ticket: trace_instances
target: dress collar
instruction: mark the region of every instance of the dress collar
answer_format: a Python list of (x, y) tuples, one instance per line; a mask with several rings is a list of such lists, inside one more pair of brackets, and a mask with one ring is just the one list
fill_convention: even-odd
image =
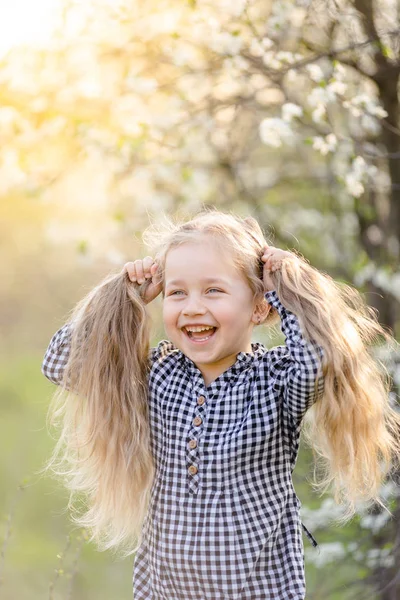
[[(230, 373), (237, 373), (243, 371), (266, 352), (264, 345), (258, 342), (251, 342), (252, 352), (238, 352), (235, 363), (225, 371), (222, 375)], [(194, 362), (185, 355), (178, 349), (178, 355), (182, 362), (183, 367), (190, 373), (193, 374), (199, 372), (199, 371)]]

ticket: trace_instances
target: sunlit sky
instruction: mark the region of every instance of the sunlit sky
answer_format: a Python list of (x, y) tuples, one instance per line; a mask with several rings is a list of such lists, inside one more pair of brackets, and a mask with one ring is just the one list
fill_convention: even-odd
[(57, 23), (62, 0), (6, 0), (0, 3), (0, 56), (2, 56), (12, 48), (19, 45), (40, 45), (45, 44), (50, 37), (55, 28)]

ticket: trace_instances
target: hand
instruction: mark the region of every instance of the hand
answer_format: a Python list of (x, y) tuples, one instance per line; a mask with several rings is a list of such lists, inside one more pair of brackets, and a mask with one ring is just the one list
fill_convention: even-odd
[(290, 258), (296, 258), (295, 254), (288, 251), (285, 251), (278, 248), (266, 245), (264, 249), (264, 253), (261, 259), (264, 263), (263, 274), (263, 279), (265, 291), (270, 291), (275, 289), (275, 284), (270, 274), (275, 272), (281, 268), (283, 259)]
[(160, 277), (157, 272), (159, 267), (152, 257), (148, 256), (143, 259), (139, 259), (132, 262), (127, 262), (124, 266), (122, 272), (128, 274), (129, 280), (136, 283), (139, 285), (145, 284), (140, 290), (140, 294), (145, 304), (149, 303), (157, 297), (162, 292), (162, 283)]

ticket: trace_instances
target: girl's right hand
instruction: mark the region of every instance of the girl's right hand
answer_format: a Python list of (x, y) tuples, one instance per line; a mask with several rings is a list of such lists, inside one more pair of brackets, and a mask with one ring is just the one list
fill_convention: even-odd
[(157, 272), (158, 270), (158, 266), (151, 256), (147, 256), (143, 259), (139, 259), (132, 262), (127, 262), (123, 268), (123, 272), (128, 274), (130, 281), (134, 282), (141, 286), (139, 292), (145, 304), (148, 304), (160, 294), (162, 290), (162, 282)]

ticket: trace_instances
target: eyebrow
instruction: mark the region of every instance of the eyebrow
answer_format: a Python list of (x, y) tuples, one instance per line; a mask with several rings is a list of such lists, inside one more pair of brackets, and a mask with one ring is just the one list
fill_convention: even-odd
[[(210, 277), (212, 278), (205, 278), (202, 280), (206, 283), (216, 283), (218, 282), (223, 284), (224, 285), (228, 285), (228, 283), (225, 279), (221, 278), (216, 278)], [(185, 282), (182, 280), (174, 280), (167, 282), (166, 286), (171, 285), (169, 286), (176, 285), (181, 285)]]

